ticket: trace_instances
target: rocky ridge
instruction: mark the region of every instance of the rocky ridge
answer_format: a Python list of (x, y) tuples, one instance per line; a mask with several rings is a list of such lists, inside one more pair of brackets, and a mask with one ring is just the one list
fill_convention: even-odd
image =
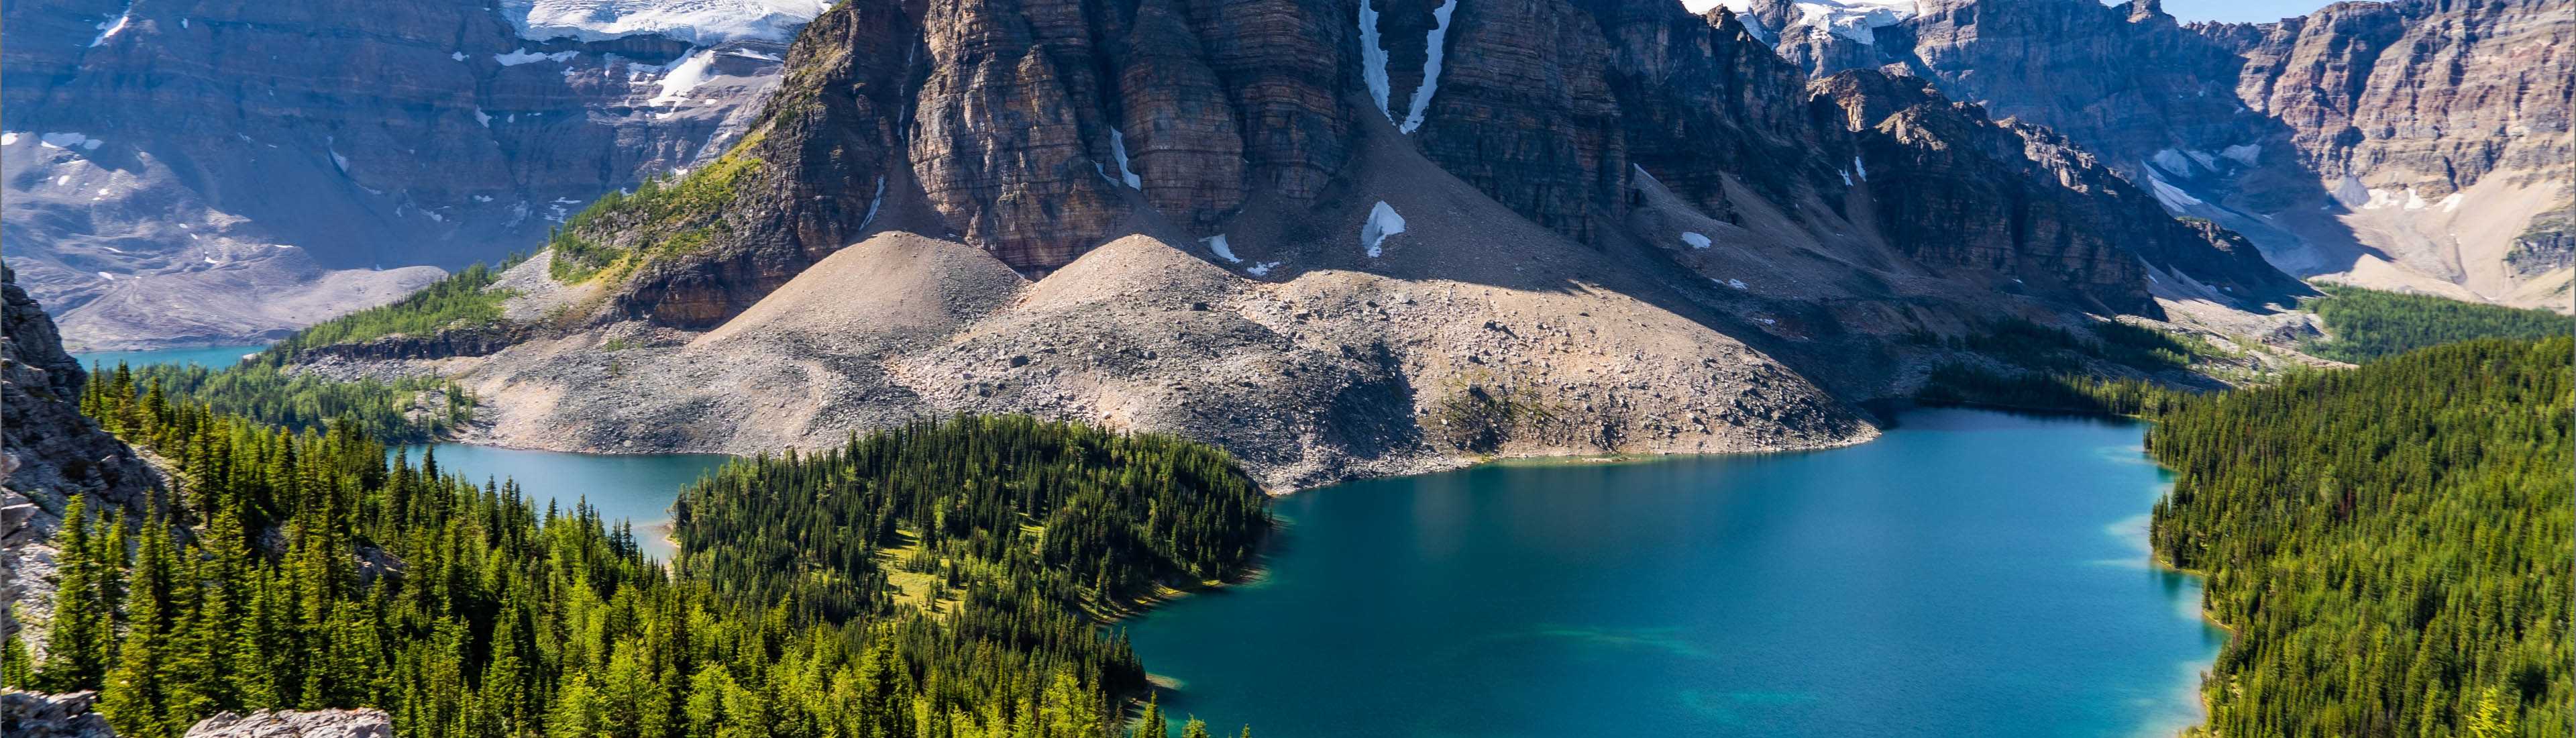
[(12, 5), (0, 60), (0, 185), (9, 189), (0, 227), (28, 289), (56, 310), (72, 344), (82, 351), (265, 340), (338, 313), (390, 300), (451, 269), (534, 247), (551, 227), (601, 194), (694, 166), (738, 135), (776, 80), (786, 38), (822, 4), (741, 0), (539, 0), (403, 3), (359, 13), (321, 2), (204, 3), (170, 0), (32, 0)]
[(1839, 399), (1904, 394), (1926, 367), (1890, 346), (1914, 332), (1952, 333), (1997, 316), (2163, 315), (2161, 278), (2213, 305), (2253, 309), (2301, 290), (2224, 231), (2179, 223), (2103, 166), (2046, 130), (1995, 120), (1906, 78), (1860, 70), (1811, 84), (1726, 11), (1698, 16), (1653, 0), (1560, 0), (1508, 5), (1307, 0), (1147, 0), (1096, 7), (1028, 0), (842, 3), (816, 19), (788, 49), (784, 82), (741, 142), (686, 180), (605, 202), (571, 219), (553, 248), (508, 273), (511, 321), (496, 333), (513, 339), (440, 354), (361, 347), (308, 354), (303, 369), (348, 376), (430, 372), (459, 379), (488, 403), (474, 441), (565, 450), (749, 452), (836, 443), (847, 433), (935, 413), (1029, 411), (1222, 443), (1274, 489), (1440, 468), (1495, 454), (1757, 451), (1845, 444), (1876, 433), (1866, 415)]
[(2306, 16), (2261, 24), (2180, 24), (2153, 0), (2111, 7), (2064, 0), (1928, 0), (1827, 30), (1823, 21), (1850, 13), (1811, 14), (1787, 0), (1752, 0), (1738, 9), (1781, 32), (1772, 41), (1782, 55), (1815, 74), (1893, 66), (1931, 80), (1950, 97), (1980, 103), (1996, 116), (2047, 126), (2081, 145), (2178, 214), (2213, 220), (2249, 236), (2277, 265), (2295, 274), (2516, 304), (2565, 307), (2570, 272), (2556, 265), (2564, 220), (2547, 217), (2576, 201), (2563, 179), (2576, 154), (2567, 118), (2576, 85), (2566, 41), (2576, 29), (2565, 0), (2412, 0), (2336, 3)]

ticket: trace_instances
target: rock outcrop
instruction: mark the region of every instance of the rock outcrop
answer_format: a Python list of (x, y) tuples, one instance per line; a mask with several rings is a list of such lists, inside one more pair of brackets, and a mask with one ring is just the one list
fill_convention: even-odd
[(302, 711), (284, 710), (260, 710), (245, 716), (229, 712), (219, 713), (198, 723), (187, 730), (183, 738), (394, 738), (390, 716), (381, 709), (333, 709)]
[(0, 733), (16, 738), (115, 738), (115, 734), (104, 717), (93, 710), (98, 694), (86, 691), (57, 695), (13, 690), (0, 692)]
[(0, 314), (0, 329), (5, 329), (5, 338), (0, 338), (0, 401), (0, 410), (4, 410), (6, 487), (23, 492), (56, 511), (71, 496), (84, 495), (122, 505), (140, 506), (158, 481), (155, 475), (128, 447), (100, 429), (96, 423), (79, 414), (78, 399), (89, 376), (82, 366), (64, 351), (53, 322), (40, 305), (16, 284), (14, 269), (0, 265), (0, 299), (5, 299), (5, 314)]
[(88, 374), (63, 350), (55, 325), (39, 304), (16, 284), (14, 269), (0, 264), (0, 527), (0, 596), (0, 605), (31, 603), (30, 607), (0, 607), (0, 638), (18, 633), (40, 652), (44, 635), (40, 627), (20, 634), (19, 612), (41, 620), (50, 601), (52, 550), (47, 544), (72, 496), (85, 496), (91, 505), (144, 510), (161, 484), (160, 475), (131, 449), (80, 414), (78, 402)]

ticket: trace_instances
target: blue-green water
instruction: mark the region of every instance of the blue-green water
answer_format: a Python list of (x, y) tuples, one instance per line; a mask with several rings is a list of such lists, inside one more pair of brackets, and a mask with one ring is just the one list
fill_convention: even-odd
[(217, 368), (228, 367), (239, 362), (244, 356), (264, 350), (265, 345), (240, 345), (139, 351), (81, 353), (73, 355), (83, 367), (100, 366), (112, 369), (121, 362), (136, 368), (160, 364), (194, 364)]
[[(670, 507), (679, 489), (732, 458), (715, 454), (649, 454), (627, 455), (569, 453), (511, 449), (444, 442), (433, 446), (440, 469), (476, 481), (512, 479), (541, 506), (550, 499), (565, 511), (584, 498), (609, 521), (624, 519), (633, 523), (640, 546), (649, 555), (667, 560), (675, 552), (665, 536)], [(401, 448), (403, 457), (416, 463), (422, 458), (422, 446)]]
[(1691, 457), (1630, 464), (1488, 466), (1451, 473), (1353, 483), (1286, 497), (1277, 509), (1289, 523), (1269, 555), (1267, 577), (1249, 585), (1177, 599), (1127, 625), (1147, 669), (1178, 684), (1160, 696), (1167, 713), (1207, 717), (1225, 736), (1246, 721), (1264, 738), (1363, 736), (2168, 736), (2200, 717), (2194, 686), (2225, 637), (2197, 618), (2198, 581), (2150, 567), (2143, 522), (2166, 477), (2140, 454), (2141, 428), (2131, 423), (1941, 410), (1912, 413), (1883, 439), (1847, 449), (1771, 456)]

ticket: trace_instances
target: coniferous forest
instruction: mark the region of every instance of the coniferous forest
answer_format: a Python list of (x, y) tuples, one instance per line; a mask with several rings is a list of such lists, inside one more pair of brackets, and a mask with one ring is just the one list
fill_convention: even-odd
[[(1145, 678), (1124, 637), (1105, 632), (1084, 608), (1170, 581), (1222, 578), (1242, 571), (1269, 524), (1264, 498), (1221, 451), (1165, 437), (1119, 435), (1072, 425), (1011, 418), (963, 418), (859, 438), (833, 453), (742, 461), (690, 492), (681, 539), (691, 552), (677, 572), (641, 555), (634, 532), (584, 506), (537, 508), (509, 481), (471, 481), (439, 470), (434, 456), (408, 465), (349, 422), (291, 432), (113, 381), (83, 400), (123, 438), (170, 461), (181, 491), (142, 510), (99, 509), (76, 499), (56, 540), (63, 552), (49, 648), (32, 670), (16, 657), (0, 682), (51, 691), (100, 690), (100, 709), (123, 737), (168, 738), (219, 710), (382, 706), (406, 738), (609, 736), (621, 738), (1107, 737)], [(691, 572), (767, 571), (719, 585)], [(914, 556), (886, 564), (895, 545), (909, 545)]]
[(2576, 482), (2570, 482), (2575, 342), (2563, 337), (2537, 341), (2483, 340), (2431, 348), (2341, 371), (2295, 374), (2271, 386), (2204, 396), (2158, 416), (2148, 439), (2151, 454), (2178, 474), (2172, 493), (2156, 508), (2152, 533), (2155, 549), (2177, 566), (2207, 573), (2206, 605), (2214, 619), (2234, 632), (2204, 688), (2211, 710), (2205, 731), (2216, 736), (2567, 736), (2576, 690), (2571, 664), (2569, 561), (2576, 559)]
[(2489, 337), (2532, 339), (2569, 334), (2569, 317), (2548, 311), (2466, 302), (2437, 296), (2391, 292), (2338, 285), (2320, 286), (2328, 296), (2311, 301), (2308, 307), (2324, 320), (2330, 339), (2309, 342), (2302, 350), (2320, 357), (2358, 363), (2445, 343)]

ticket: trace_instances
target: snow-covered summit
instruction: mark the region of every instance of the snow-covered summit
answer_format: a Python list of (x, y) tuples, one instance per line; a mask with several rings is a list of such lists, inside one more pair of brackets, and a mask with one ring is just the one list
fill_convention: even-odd
[[(1917, 0), (1799, 0), (1793, 4), (1797, 14), (1790, 19), (1782, 33), (1807, 28), (1842, 36), (1862, 44), (1875, 43), (1873, 29), (1899, 23), (1920, 13)], [(1723, 5), (1738, 15), (1749, 17), (1755, 0), (1692, 0), (1685, 4), (1696, 12), (1714, 5)]]
[(739, 39), (791, 40), (799, 28), (828, 8), (832, 0), (500, 0), (501, 10), (518, 29), (520, 37), (537, 40), (571, 37), (583, 40), (599, 40), (646, 33), (659, 34), (699, 46)]

